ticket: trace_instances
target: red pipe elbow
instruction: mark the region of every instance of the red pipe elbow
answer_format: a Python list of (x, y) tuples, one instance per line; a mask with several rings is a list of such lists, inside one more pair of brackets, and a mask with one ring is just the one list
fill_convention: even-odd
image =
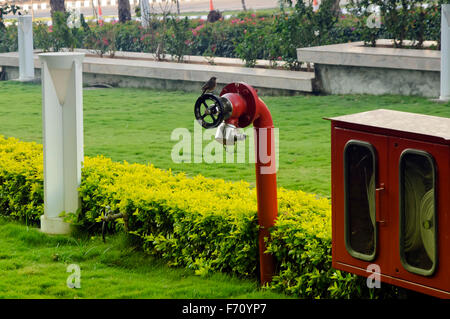
[(257, 128), (273, 128), (273, 122), (271, 114), (268, 108), (264, 102), (258, 97), (257, 104), (256, 102), (257, 108), (257, 114), (256, 118), (253, 123), (254, 127)]

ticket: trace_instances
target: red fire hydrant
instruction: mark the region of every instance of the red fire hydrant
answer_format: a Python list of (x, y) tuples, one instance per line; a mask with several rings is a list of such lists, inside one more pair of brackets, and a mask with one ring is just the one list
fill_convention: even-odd
[[(233, 145), (236, 141), (245, 139), (244, 135), (238, 133), (237, 128), (244, 128), (253, 123), (255, 136), (256, 183), (258, 210), (258, 220), (260, 228), (258, 236), (260, 263), (260, 275), (261, 285), (271, 281), (275, 266), (273, 255), (267, 253), (264, 238), (269, 236), (269, 228), (274, 225), (278, 213), (275, 154), (275, 142), (273, 121), (269, 110), (262, 100), (258, 97), (256, 90), (248, 84), (242, 83), (231, 83), (225, 86), (218, 97), (212, 94), (205, 94), (199, 97), (195, 105), (195, 116), (198, 122), (205, 128), (218, 128), (215, 139), (225, 145)], [(209, 105), (212, 100), (214, 104)]]

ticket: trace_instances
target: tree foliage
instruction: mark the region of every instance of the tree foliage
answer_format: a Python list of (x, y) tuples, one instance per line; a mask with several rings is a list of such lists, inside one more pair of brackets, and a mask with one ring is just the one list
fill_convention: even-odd
[(10, 5), (7, 3), (5, 4), (0, 6), (0, 29), (4, 29), (5, 28), (4, 21), (4, 16), (5, 16), (11, 13), (11, 14), (15, 15), (16, 13), (19, 15), (21, 15), (20, 9), (21, 8), (15, 5)]

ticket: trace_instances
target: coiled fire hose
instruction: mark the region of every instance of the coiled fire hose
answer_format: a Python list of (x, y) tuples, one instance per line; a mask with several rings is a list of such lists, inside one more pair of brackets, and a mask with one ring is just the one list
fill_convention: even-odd
[(434, 188), (427, 191), (424, 182), (424, 177), (419, 168), (411, 164), (405, 168), (405, 177), (404, 198), (405, 208), (404, 212), (405, 216), (405, 223), (404, 246), (405, 252), (409, 252), (423, 247), (431, 261), (434, 263), (435, 256), (434, 209)]
[[(424, 177), (419, 168), (409, 163), (405, 171), (404, 201), (405, 205), (404, 210), (405, 216), (404, 241), (403, 243), (405, 252), (410, 252), (423, 247), (431, 262), (435, 263), (435, 232), (434, 227), (435, 209), (434, 205), (435, 197), (433, 188), (427, 191), (424, 182)], [(375, 212), (376, 208), (375, 203), (375, 181), (374, 174), (372, 174), (369, 181), (366, 185), (367, 196), (371, 221), (375, 228)]]

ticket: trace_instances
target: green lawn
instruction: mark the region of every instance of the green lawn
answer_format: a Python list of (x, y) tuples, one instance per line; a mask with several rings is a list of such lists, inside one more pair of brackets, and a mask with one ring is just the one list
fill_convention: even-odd
[[(190, 270), (168, 268), (159, 261), (131, 249), (123, 235), (112, 236), (105, 245), (99, 238), (89, 239), (81, 237), (47, 236), (30, 227), (13, 223), (0, 219), (0, 298), (222, 298), (286, 298), (285, 295), (259, 290), (256, 281), (243, 280), (216, 273), (206, 278), (194, 276)], [(198, 93), (169, 92), (139, 89), (100, 89), (84, 91), (84, 137), (85, 155), (92, 156), (102, 154), (114, 160), (143, 163), (150, 162), (161, 168), (187, 172), (191, 176), (200, 173), (208, 177), (235, 180), (243, 179), (254, 184), (254, 164), (238, 164), (174, 163), (171, 158), (171, 150), (177, 141), (171, 141), (171, 133), (176, 128), (194, 130), (193, 107)], [(424, 98), (395, 96), (320, 96), (262, 97), (272, 112), (275, 125), (279, 130), (279, 160), (278, 185), (292, 189), (300, 189), (326, 196), (330, 195), (330, 123), (322, 118), (380, 108), (384, 108), (450, 117), (450, 104), (437, 104)], [(0, 82), (0, 135), (13, 136), (25, 141), (42, 142), (41, 95), (41, 86), (14, 82)], [(81, 289), (69, 289), (66, 285), (67, 275), (66, 268), (71, 262), (81, 266)]]
[[(92, 156), (102, 154), (115, 160), (141, 163), (152, 162), (156, 167), (178, 171), (183, 171), (192, 176), (200, 173), (208, 177), (235, 180), (243, 179), (254, 185), (255, 180), (254, 165), (250, 163), (242, 164), (195, 163), (192, 155), (192, 163), (177, 164), (172, 161), (171, 154), (172, 147), (179, 141), (171, 141), (171, 132), (177, 128), (186, 128), (193, 132), (194, 128), (193, 106), (199, 93), (170, 92), (139, 89), (117, 89), (84, 90), (84, 135), (85, 155)], [(330, 123), (322, 118), (380, 108), (384, 108), (450, 117), (450, 104), (437, 104), (424, 98), (395, 96), (349, 96), (306, 96), (284, 97), (262, 97), (272, 112), (275, 125), (279, 130), (279, 158), (278, 185), (290, 189), (300, 189), (328, 197), (330, 193)], [(26, 141), (42, 142), (41, 89), (38, 85), (28, 85), (12, 82), (0, 82), (0, 134), (16, 137)], [(204, 141), (204, 147), (210, 142)], [(216, 130), (209, 130), (212, 134)]]
[[(66, 299), (79, 298), (99, 299), (132, 298), (199, 299), (215, 298), (222, 299), (234, 298), (243, 299), (271, 299), (288, 298), (287, 296), (258, 288), (257, 280), (245, 280), (218, 273), (207, 277), (195, 276), (191, 270), (169, 268), (161, 262), (132, 249), (125, 236), (120, 234), (107, 239), (106, 244), (98, 237), (89, 238), (84, 236), (48, 236), (31, 227), (7, 221), (0, 217), (0, 298), (62, 298)], [(77, 264), (80, 268), (80, 289), (67, 287), (67, 278), (72, 274), (66, 270), (70, 264)]]

